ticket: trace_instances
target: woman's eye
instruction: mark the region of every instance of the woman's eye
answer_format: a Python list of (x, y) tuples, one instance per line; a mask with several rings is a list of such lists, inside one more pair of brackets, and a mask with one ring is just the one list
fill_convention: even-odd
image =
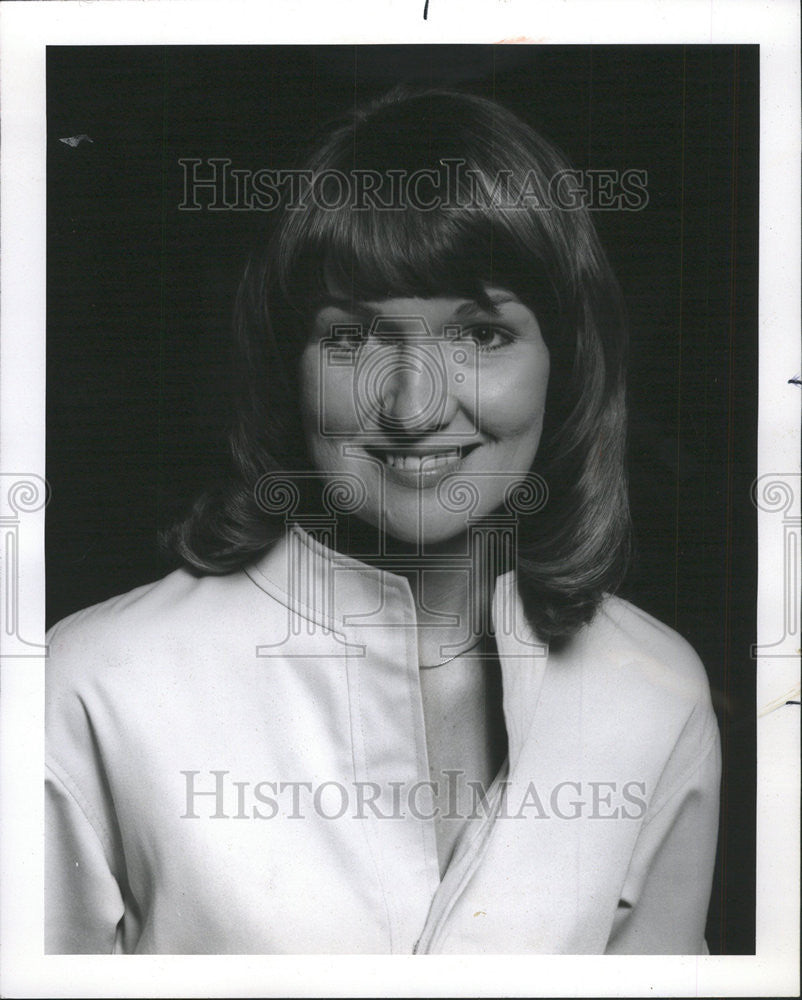
[(469, 338), (475, 341), (481, 350), (493, 350), (504, 346), (513, 340), (512, 334), (504, 328), (493, 324), (476, 324), (471, 326), (462, 328), (460, 335), (462, 339)]

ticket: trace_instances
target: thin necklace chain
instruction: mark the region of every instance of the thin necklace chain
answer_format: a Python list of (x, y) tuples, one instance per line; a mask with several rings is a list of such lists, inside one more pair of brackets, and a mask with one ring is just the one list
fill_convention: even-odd
[(439, 663), (424, 665), (426, 664), (419, 664), (419, 670), (427, 670), (439, 668), (453, 661), (459, 657), (471, 651), (479, 646), (483, 640), (482, 635), (476, 642), (462, 650), (453, 656)]

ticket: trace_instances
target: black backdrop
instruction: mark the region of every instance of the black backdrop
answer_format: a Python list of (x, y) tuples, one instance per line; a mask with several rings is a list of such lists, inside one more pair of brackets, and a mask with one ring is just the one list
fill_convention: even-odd
[[(748, 490), (756, 472), (757, 360), (758, 51), (756, 46), (522, 46), (154, 47), (51, 47), (48, 51), (48, 280), (47, 475), (53, 491), (47, 518), (47, 621), (161, 576), (175, 565), (157, 549), (156, 532), (176, 518), (225, 461), (225, 427), (230, 409), (229, 338), (231, 306), (240, 270), (265, 225), (264, 212), (183, 212), (183, 158), (225, 157), (242, 170), (290, 166), (300, 142), (335, 113), (400, 81), (450, 85), (498, 99), (558, 144), (577, 168), (646, 170), (649, 202), (640, 212), (596, 211), (595, 220), (622, 285), (630, 314), (630, 477), (638, 554), (623, 594), (688, 637), (707, 665), (722, 732), (724, 776), (719, 856), (707, 933), (712, 953), (754, 952), (754, 662), (748, 654), (755, 635), (756, 521)], [(92, 138), (74, 147), (59, 140), (82, 133)]]

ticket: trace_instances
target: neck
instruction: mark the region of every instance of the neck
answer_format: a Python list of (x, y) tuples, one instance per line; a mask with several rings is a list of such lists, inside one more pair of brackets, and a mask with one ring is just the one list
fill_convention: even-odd
[(415, 606), (418, 632), (418, 644), (421, 662), (437, 663), (470, 646), (491, 633), (490, 606), (499, 568), (490, 570), (470, 552), (467, 534), (461, 534), (438, 543), (424, 546), (403, 542), (381, 533), (374, 527), (352, 518), (338, 534), (338, 546), (345, 554), (403, 577), (408, 581)]

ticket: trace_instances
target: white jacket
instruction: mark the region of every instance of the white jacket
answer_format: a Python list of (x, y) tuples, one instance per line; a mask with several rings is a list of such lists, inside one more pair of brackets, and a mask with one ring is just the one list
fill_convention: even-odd
[(607, 598), (594, 619), (558, 654), (541, 650), (524, 621), (513, 573), (498, 579), (493, 605), (509, 750), (508, 762), (469, 822), (441, 882), (426, 784), (428, 772), (412, 595), (405, 579), (333, 553), (296, 528), (258, 564), (230, 576), (197, 578), (184, 571), (68, 617), (51, 631), (47, 686), (48, 706), (47, 952), (55, 953), (701, 953), (716, 846), (720, 765), (718, 732), (704, 669), (692, 649), (676, 633), (621, 599)]

